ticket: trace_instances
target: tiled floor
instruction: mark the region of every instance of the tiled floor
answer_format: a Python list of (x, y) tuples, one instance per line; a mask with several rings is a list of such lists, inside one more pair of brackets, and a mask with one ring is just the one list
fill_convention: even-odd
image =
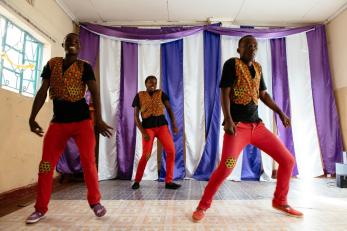
[(200, 223), (192, 223), (191, 214), (198, 202), (206, 182), (186, 180), (182, 182), (182, 188), (176, 191), (165, 190), (163, 183), (150, 181), (141, 183), (141, 189), (134, 191), (130, 189), (131, 181), (110, 181), (100, 182), (104, 203), (108, 210), (107, 216), (100, 219), (95, 217), (84, 199), (85, 195), (85, 189), (83, 184), (77, 184), (58, 192), (53, 195), (49, 211), (45, 219), (34, 225), (25, 225), (24, 220), (33, 210), (32, 205), (28, 206), (6, 216), (0, 218), (0, 230), (53, 230), (108, 230), (112, 231), (127, 230), (187, 231), (192, 230), (200, 231), (211, 230), (217, 231), (228, 230), (323, 230), (347, 230), (347, 189), (336, 188), (334, 180), (330, 179), (315, 179), (311, 181), (292, 180), (289, 202), (297, 208), (305, 213), (305, 217), (301, 219), (286, 216), (271, 208), (271, 200), (275, 183), (253, 182), (227, 182), (221, 187), (211, 208), (207, 211), (206, 218)]
[[(131, 188), (132, 182), (119, 180), (100, 181), (100, 188), (104, 200), (199, 200), (202, 194), (204, 188), (207, 183), (206, 181), (186, 180), (177, 182), (183, 185), (178, 191), (164, 189), (164, 183), (155, 181), (142, 181), (140, 189), (134, 191)], [(276, 182), (243, 181), (241, 182), (226, 181), (220, 188), (215, 197), (216, 200), (250, 200), (271, 199), (275, 188)], [(303, 193), (305, 193), (336, 198), (337, 197), (347, 198), (347, 189), (336, 188), (335, 179), (323, 178), (316, 178), (306, 181), (296, 179), (292, 179), (289, 197), (295, 199), (300, 199)], [(77, 200), (85, 199), (86, 189), (83, 183), (73, 185), (68, 188), (63, 189), (53, 195), (52, 199)]]

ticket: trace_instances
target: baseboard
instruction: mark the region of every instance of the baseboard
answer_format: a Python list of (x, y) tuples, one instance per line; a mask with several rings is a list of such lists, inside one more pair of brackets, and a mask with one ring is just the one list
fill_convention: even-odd
[[(38, 183), (37, 182), (33, 184), (11, 190), (6, 192), (0, 193), (0, 204), (2, 204), (5, 202), (11, 201), (13, 200), (17, 200), (21, 198), (29, 197), (36, 194), (36, 191)], [(53, 187), (59, 184), (60, 176), (57, 176), (53, 178)]]

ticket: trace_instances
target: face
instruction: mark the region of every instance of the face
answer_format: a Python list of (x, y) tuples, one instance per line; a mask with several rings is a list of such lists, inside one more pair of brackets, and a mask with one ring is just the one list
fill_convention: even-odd
[(150, 78), (145, 84), (147, 91), (148, 92), (154, 92), (156, 89), (157, 84), (157, 80), (153, 78)]
[(246, 37), (246, 38), (242, 40), (238, 49), (239, 55), (240, 53), (240, 58), (246, 61), (253, 61), (255, 57), (257, 50), (257, 42), (255, 38), (253, 37)]
[(65, 38), (63, 45), (63, 46), (65, 50), (66, 54), (73, 55), (77, 55), (79, 52), (80, 48), (80, 44), (78, 35), (74, 34), (68, 34)]

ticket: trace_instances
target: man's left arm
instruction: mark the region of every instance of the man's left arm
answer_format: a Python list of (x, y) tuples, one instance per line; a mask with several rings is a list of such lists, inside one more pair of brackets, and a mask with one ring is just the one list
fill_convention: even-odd
[(102, 120), (101, 112), (101, 108), (100, 97), (96, 82), (95, 80), (87, 80), (86, 83), (91, 94), (94, 106), (95, 114), (95, 124), (97, 132), (98, 132), (104, 136), (109, 138), (113, 135), (112, 134), (110, 130), (114, 128), (111, 127)]
[(291, 124), (290, 118), (286, 115), (285, 114), (278, 106), (273, 100), (269, 94), (268, 94), (266, 90), (262, 90), (261, 92), (260, 90), (259, 96), (262, 102), (276, 113), (280, 116), (280, 118), (284, 126), (285, 127), (289, 127)]
[(165, 100), (164, 103), (165, 106), (170, 118), (172, 126), (173, 133), (176, 134), (178, 133), (178, 129), (176, 123), (175, 117), (170, 104), (169, 101), (170, 100)]

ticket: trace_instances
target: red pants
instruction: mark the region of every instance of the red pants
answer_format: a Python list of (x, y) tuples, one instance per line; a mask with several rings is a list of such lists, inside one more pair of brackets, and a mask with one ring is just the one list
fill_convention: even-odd
[(142, 138), (143, 152), (140, 160), (138, 166), (135, 179), (136, 182), (140, 182), (143, 176), (146, 165), (151, 155), (154, 138), (157, 137), (166, 153), (167, 154), (166, 159), (166, 173), (165, 182), (168, 183), (172, 182), (173, 178), (174, 171), (175, 151), (174, 143), (172, 137), (170, 133), (167, 125), (146, 129), (145, 129), (150, 138), (148, 141), (147, 141)]
[(277, 184), (273, 200), (279, 204), (283, 205), (287, 205), (287, 196), (289, 189), (289, 183), (295, 162), (294, 158), (281, 141), (261, 123), (238, 123), (236, 129), (236, 134), (234, 135), (225, 134), (224, 137), (221, 161), (217, 169), (213, 172), (198, 206), (198, 208), (205, 210), (211, 206), (212, 200), (215, 193), (223, 182), (232, 171), (235, 165), (239, 155), (242, 150), (246, 145), (251, 144), (259, 148), (271, 156), (279, 165), (277, 179)]
[(52, 190), (52, 179), (54, 170), (59, 158), (63, 152), (67, 142), (70, 137), (73, 137), (79, 149), (82, 168), (83, 168), (85, 182), (88, 190), (87, 198), (90, 205), (99, 203), (101, 196), (100, 196), (97, 171), (95, 163), (95, 139), (93, 127), (91, 120), (85, 120), (80, 122), (62, 123), (51, 123), (45, 135), (43, 145), (43, 155), (39, 166), (38, 189), (37, 197), (35, 207), (36, 211), (46, 213), (48, 209), (48, 205)]

